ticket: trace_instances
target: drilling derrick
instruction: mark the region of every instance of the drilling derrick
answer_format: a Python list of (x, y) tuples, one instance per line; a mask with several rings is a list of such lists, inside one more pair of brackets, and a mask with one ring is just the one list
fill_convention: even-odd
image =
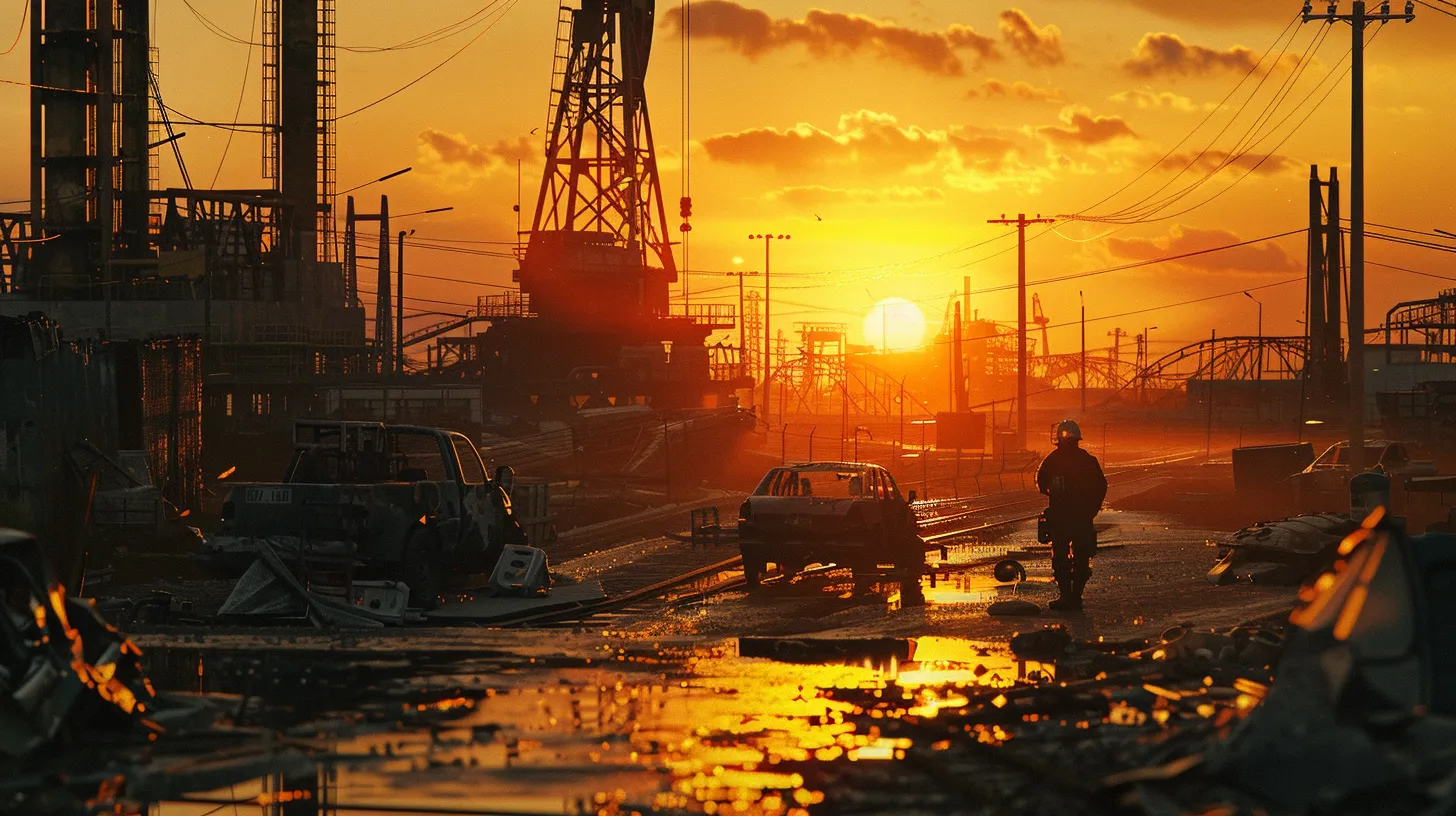
[(519, 279), (535, 313), (548, 320), (598, 326), (667, 314), (668, 286), (677, 279), (644, 90), (652, 39), (656, 0), (583, 0), (580, 9), (562, 8), (548, 121), (545, 169)]

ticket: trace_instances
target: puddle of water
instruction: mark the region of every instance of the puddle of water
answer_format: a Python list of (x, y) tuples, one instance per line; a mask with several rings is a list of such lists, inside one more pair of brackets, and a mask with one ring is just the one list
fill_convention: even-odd
[(923, 577), (921, 581), (920, 592), (926, 604), (932, 606), (945, 606), (961, 604), (987, 604), (1000, 600), (1019, 598), (1018, 584), (998, 582), (990, 573), (989, 567), (983, 570), (971, 571), (959, 571)]
[[(967, 705), (973, 695), (1022, 683), (1050, 681), (1054, 667), (1017, 659), (989, 644), (949, 638), (872, 642), (863, 650), (843, 645), (830, 661), (815, 653), (814, 641), (783, 641), (782, 659), (742, 658), (733, 643), (710, 648), (672, 648), (639, 643), (603, 644), (601, 659), (551, 665), (499, 658), (449, 665), (401, 665), (397, 660), (371, 672), (336, 666), (368, 691), (360, 705), (339, 697), (340, 710), (302, 706), (318, 723), (302, 730), (350, 760), (333, 763), (326, 773), (330, 790), (317, 793), (336, 803), (411, 808), (469, 807), (521, 813), (621, 813), (670, 810), (710, 814), (805, 814), (850, 770), (844, 763), (895, 763), (915, 744), (896, 724), (902, 720), (925, 720)], [(242, 655), (210, 655), (152, 650), (165, 679), (185, 688), (222, 688), (272, 673), (228, 664)], [(270, 706), (286, 706), (298, 689), (285, 684), (260, 692)], [(256, 785), (213, 793), (235, 799), (262, 791)], [(320, 674), (328, 674), (326, 655), (315, 655)], [(331, 687), (330, 681), (315, 676), (313, 685)]]

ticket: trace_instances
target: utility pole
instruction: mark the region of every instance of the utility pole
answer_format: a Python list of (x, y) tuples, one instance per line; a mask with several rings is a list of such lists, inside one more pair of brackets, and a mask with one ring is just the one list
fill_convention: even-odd
[(1018, 434), (1020, 449), (1027, 450), (1028, 400), (1027, 380), (1029, 363), (1026, 344), (1027, 336), (1026, 267), (1026, 227), (1033, 224), (1054, 223), (1056, 219), (1046, 219), (1039, 217), (1028, 219), (1023, 212), (1014, 220), (1006, 219), (1004, 215), (999, 219), (988, 220), (988, 224), (1017, 226), (1018, 232), (1018, 380), (1017, 384), (1018, 420)]
[(1119, 327), (1107, 332), (1107, 336), (1114, 338), (1110, 351), (1114, 387), (1120, 387), (1121, 384), (1118, 380), (1118, 375), (1117, 371), (1120, 360), (1120, 347), (1122, 338), (1127, 336), (1128, 332)]
[(964, 354), (963, 349), (963, 326), (961, 304), (956, 303), (954, 310), (955, 324), (953, 334), (953, 343), (952, 376), (954, 380), (952, 398), (953, 411), (959, 413), (967, 411), (968, 402), (965, 391), (965, 377), (963, 367)]
[(380, 374), (385, 377), (394, 371), (394, 336), (392, 314), (394, 304), (391, 292), (393, 284), (390, 278), (390, 242), (388, 198), (382, 195), (379, 214), (366, 214), (351, 212), (346, 225), (346, 258), (357, 263), (357, 250), (354, 245), (357, 238), (357, 228), (349, 228), (360, 222), (379, 222), (378, 272), (375, 308), (375, 348), (380, 357)]
[(1364, 129), (1365, 29), (1372, 23), (1384, 24), (1398, 19), (1410, 23), (1415, 17), (1413, 0), (1407, 0), (1403, 14), (1392, 14), (1389, 2), (1382, 2), (1377, 13), (1367, 14), (1365, 0), (1353, 0), (1351, 14), (1340, 14), (1335, 11), (1338, 3), (1330, 2), (1326, 14), (1314, 14), (1310, 0), (1305, 1), (1302, 14), (1304, 22), (1319, 21), (1328, 23), (1347, 22), (1352, 28), (1351, 201), (1351, 234), (1348, 332), (1349, 336), (1348, 366), (1349, 376), (1349, 443), (1350, 474), (1364, 471), (1365, 401), (1364, 340), (1364, 271), (1365, 207)]
[(771, 367), (770, 294), (771, 248), (772, 240), (790, 240), (792, 235), (763, 233), (750, 235), (749, 240), (763, 240), (765, 253), (763, 310), (764, 359), (763, 364), (763, 419), (767, 429), (769, 419)]

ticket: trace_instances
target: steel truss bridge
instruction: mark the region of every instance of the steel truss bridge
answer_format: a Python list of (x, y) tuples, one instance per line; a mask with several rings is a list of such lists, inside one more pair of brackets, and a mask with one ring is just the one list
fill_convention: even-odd
[(1186, 391), (1187, 383), (1196, 380), (1248, 381), (1295, 381), (1303, 376), (1307, 366), (1309, 343), (1307, 337), (1272, 337), (1232, 336), (1206, 340), (1183, 347), (1151, 363), (1136, 373), (1110, 401), (1142, 401), (1144, 395), (1154, 394), (1159, 401)]

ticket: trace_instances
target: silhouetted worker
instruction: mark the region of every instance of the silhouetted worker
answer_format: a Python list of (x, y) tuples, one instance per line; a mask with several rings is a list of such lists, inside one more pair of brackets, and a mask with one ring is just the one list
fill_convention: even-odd
[(1058, 424), (1054, 437), (1056, 448), (1043, 460), (1037, 475), (1038, 489), (1049, 497), (1044, 538), (1048, 538), (1052, 548), (1052, 565), (1060, 596), (1048, 605), (1053, 610), (1076, 610), (1081, 608), (1083, 590), (1091, 574), (1090, 562), (1096, 551), (1096, 534), (1093, 522), (1101, 507), (1107, 493), (1107, 481), (1096, 458), (1080, 448), (1082, 434), (1076, 422), (1067, 420)]

